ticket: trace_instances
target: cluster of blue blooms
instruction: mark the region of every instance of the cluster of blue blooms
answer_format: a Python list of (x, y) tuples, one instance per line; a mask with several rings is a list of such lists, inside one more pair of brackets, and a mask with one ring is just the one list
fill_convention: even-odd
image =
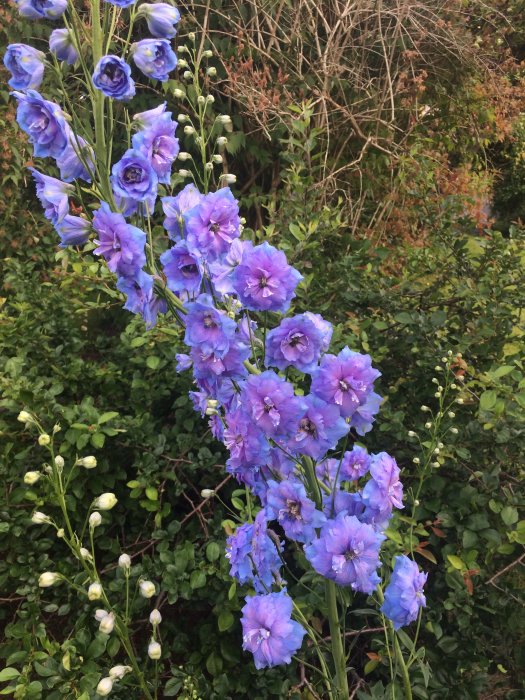
[[(170, 247), (160, 256), (161, 272), (146, 256), (147, 234), (135, 225), (152, 217), (163, 185), (170, 185), (172, 165), (179, 152), (176, 123), (164, 104), (135, 116), (131, 146), (111, 168), (112, 202), (100, 201), (91, 221), (68, 213), (73, 179), (96, 180), (94, 145), (72, 131), (62, 109), (36, 92), (44, 76), (44, 55), (25, 44), (9, 45), (4, 61), (13, 76), (10, 82), (18, 103), (18, 123), (33, 142), (35, 157), (55, 159), (61, 180), (32, 170), (43, 210), (58, 232), (62, 246), (84, 244), (95, 231), (95, 254), (103, 257), (110, 271), (117, 276), (117, 288), (128, 296), (125, 308), (142, 316), (149, 328), (167, 308), (165, 298), (157, 294), (156, 284), (173, 292), (184, 311), (186, 353), (177, 356), (179, 371), (193, 371), (195, 389), (190, 394), (196, 409), (210, 418), (211, 430), (228, 449), (227, 471), (259, 497), (261, 508), (253, 522), (242, 524), (226, 542), (232, 577), (254, 588), (256, 595), (247, 598), (242, 617), (244, 648), (252, 652), (257, 668), (288, 662), (300, 646), (306, 630), (292, 619), (292, 605), (281, 570), (286, 548), (278, 532), (301, 547), (314, 570), (329, 581), (371, 595), (379, 582), (379, 551), (393, 510), (402, 508), (403, 491), (396, 461), (386, 453), (370, 454), (358, 444), (347, 450), (350, 441), (370, 431), (382, 400), (373, 386), (379, 375), (369, 356), (344, 348), (336, 354), (329, 353), (333, 326), (318, 314), (307, 312), (277, 319), (275, 327), (262, 333), (258, 323), (288, 312), (302, 276), (273, 245), (241, 240), (242, 227), (237, 200), (227, 186), (204, 195), (191, 183), (176, 195), (160, 197)], [(142, 4), (136, 15), (145, 19), (153, 37), (132, 45), (129, 52), (136, 67), (149, 78), (165, 81), (178, 62), (170, 45), (180, 13), (166, 3)], [(422, 590), (425, 579), (413, 561), (400, 556), (385, 595), (383, 611), (398, 627), (414, 620), (425, 601)], [(91, 84), (109, 99), (128, 101), (136, 94), (130, 66), (119, 56), (106, 55), (95, 66)], [(24, 17), (57, 20), (67, 8), (66, 0), (16, 0)], [(67, 28), (52, 31), (49, 48), (58, 59), (74, 65), (79, 50)], [(136, 0), (106, 0), (122, 9), (135, 4)]]

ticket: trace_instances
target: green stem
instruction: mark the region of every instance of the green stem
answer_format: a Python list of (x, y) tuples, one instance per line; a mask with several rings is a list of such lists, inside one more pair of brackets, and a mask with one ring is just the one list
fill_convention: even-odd
[(339, 700), (346, 700), (349, 696), (348, 678), (346, 668), (346, 660), (340, 627), (338, 610), (337, 605), (337, 593), (336, 584), (332, 581), (325, 581), (325, 591), (331, 641), (332, 654), (336, 672), (335, 681), (336, 698)]
[[(399, 665), (402, 678), (405, 696), (405, 700), (413, 700), (410, 678), (407, 665), (406, 663), (400, 646), (398, 637), (391, 621), (388, 619), (388, 626), (391, 632), (394, 643), (394, 647), (396, 656), (396, 660)], [(383, 591), (379, 585), (376, 590), (380, 605), (382, 605), (384, 601)], [(394, 683), (394, 678), (392, 678), (392, 683)]]
[[(91, 92), (91, 96), (94, 114), (95, 140), (95, 149), (97, 162), (102, 164), (106, 163), (107, 156), (105, 132), (104, 94), (93, 86)], [(101, 24), (100, 0), (92, 0), (92, 47), (93, 63), (96, 66), (102, 56), (103, 44), (103, 40)], [(109, 181), (101, 183), (106, 196), (110, 190)], [(91, 76), (86, 76), (89, 81)], [(107, 180), (106, 176), (103, 180)]]

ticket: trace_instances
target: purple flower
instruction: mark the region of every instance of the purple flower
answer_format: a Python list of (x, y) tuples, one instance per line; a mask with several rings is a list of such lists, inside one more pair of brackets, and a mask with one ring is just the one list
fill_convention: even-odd
[(153, 168), (157, 175), (159, 182), (163, 184), (169, 184), (170, 182), (172, 164), (179, 152), (179, 140), (174, 136), (177, 126), (177, 122), (171, 120), (171, 113), (166, 113), (152, 126), (134, 135), (132, 141), (133, 148), (143, 153), (149, 160)]
[(337, 487), (333, 488), (332, 493), (323, 495), (323, 511), (328, 518), (334, 518), (342, 513), (351, 516), (355, 516), (363, 523), (362, 517), (365, 507), (360, 493), (350, 493)]
[(175, 25), (180, 21), (180, 13), (177, 8), (169, 4), (160, 2), (160, 3), (151, 4), (141, 3), (137, 16), (143, 15), (146, 19), (149, 31), (154, 37), (161, 38), (173, 38), (176, 34)]
[(295, 288), (302, 278), (299, 272), (287, 264), (286, 255), (266, 242), (260, 245), (245, 251), (241, 262), (235, 269), (233, 276), (233, 286), (243, 305), (250, 310), (261, 311), (267, 310), (284, 312), (288, 310), (291, 300), (295, 295)]
[(372, 368), (370, 356), (354, 352), (345, 347), (337, 356), (330, 354), (323, 356), (319, 367), (312, 375), (311, 392), (328, 402), (337, 405), (343, 417), (350, 417), (366, 400), (373, 388), (373, 381), (380, 376), (380, 372)]
[(358, 434), (362, 436), (371, 430), (374, 421), (374, 417), (379, 411), (380, 406), (383, 400), (381, 396), (374, 392), (370, 392), (364, 403), (360, 405), (352, 415), (350, 425), (355, 429)]
[(324, 514), (317, 510), (313, 501), (307, 497), (306, 490), (301, 482), (290, 479), (279, 483), (273, 480), (269, 481), (266, 499), (266, 515), (269, 520), (276, 519), (283, 528), (287, 537), (293, 540), (304, 543), (310, 542), (316, 536), (315, 529), (320, 527), (326, 520)]
[(306, 408), (299, 421), (297, 432), (287, 444), (292, 453), (301, 453), (318, 460), (330, 449), (335, 448), (338, 442), (349, 430), (349, 426), (340, 415), (337, 407), (327, 403), (313, 395), (307, 395), (304, 400)]
[(243, 649), (251, 652), (254, 657), (254, 662), (257, 669), (291, 662), (291, 657), (301, 646), (305, 631), (301, 625), (291, 619), (292, 601), (284, 590), (278, 593), (273, 593), (246, 598), (246, 605), (242, 608)]
[(122, 101), (129, 101), (135, 94), (135, 84), (131, 77), (131, 70), (128, 64), (122, 59), (116, 56), (108, 55), (101, 58), (97, 64), (92, 78), (94, 86), (102, 92), (105, 96)]
[(56, 160), (57, 167), (59, 168), (62, 179), (67, 182), (71, 182), (76, 179), (81, 178), (87, 182), (91, 182), (91, 175), (95, 170), (93, 150), (82, 137), (76, 135), (69, 131), (68, 136), (68, 144)]
[(171, 121), (171, 112), (166, 112), (167, 103), (165, 102), (152, 109), (134, 115), (133, 120), (140, 129), (148, 129), (155, 126), (158, 122), (166, 117)]
[(191, 347), (197, 347), (201, 353), (208, 354), (212, 353), (218, 358), (224, 357), (227, 352), (234, 337), (236, 326), (235, 321), (228, 316), (224, 311), (220, 311), (215, 308), (212, 296), (202, 293), (195, 302), (191, 302), (186, 305), (187, 310), (186, 323), (185, 343)]
[(67, 0), (15, 0), (18, 6), (19, 11), (21, 15), (29, 19), (45, 19), (56, 20), (63, 14), (67, 7)]
[(327, 485), (330, 486), (334, 483), (338, 472), (340, 460), (333, 458), (327, 458), (317, 464), (315, 470), (317, 477)]
[(203, 200), (203, 196), (193, 184), (187, 184), (184, 188), (176, 197), (163, 197), (161, 200), (165, 216), (164, 227), (168, 232), (169, 237), (173, 240), (178, 240), (182, 238), (184, 225), (184, 215)]
[(175, 292), (198, 292), (201, 286), (203, 272), (199, 254), (190, 252), (186, 241), (180, 241), (160, 256), (161, 263), (163, 264), (163, 270), (166, 276), (168, 288)]
[(235, 268), (241, 261), (244, 252), (253, 248), (253, 244), (249, 241), (242, 241), (239, 239), (234, 239), (228, 252), (210, 264), (209, 269), (214, 288), (218, 294), (222, 295), (235, 293), (232, 282), (233, 272)]
[(29, 89), (26, 93), (14, 92), (13, 94), (18, 101), (17, 121), (21, 129), (29, 135), (30, 140), (34, 147), (34, 156), (58, 158), (68, 144), (69, 129), (61, 109), (57, 104), (47, 101), (37, 92)]
[(100, 208), (95, 212), (93, 219), (93, 227), (99, 237), (94, 241), (97, 245), (94, 254), (103, 256), (112, 272), (124, 277), (132, 277), (142, 268), (146, 261), (144, 250), (146, 241), (146, 234), (136, 227), (129, 225), (121, 214), (112, 212), (108, 204), (102, 201)]
[(139, 203), (144, 203), (148, 214), (152, 214), (154, 209), (158, 186), (158, 178), (147, 157), (135, 149), (129, 149), (119, 161), (112, 168), (111, 184), (114, 192), (120, 203), (124, 208), (124, 216), (130, 215), (136, 211)]
[(250, 354), (250, 348), (235, 339), (230, 342), (228, 350), (225, 354), (205, 351), (198, 347), (191, 348), (191, 357), (194, 364), (194, 377), (200, 380), (217, 381), (218, 379), (231, 378), (238, 380), (242, 379), (246, 376), (247, 371), (243, 364)]
[(136, 66), (145, 75), (151, 79), (156, 79), (162, 81), (167, 81), (169, 77), (169, 73), (177, 67), (177, 58), (167, 39), (145, 39), (133, 44), (130, 49), (130, 53)]
[(80, 246), (87, 242), (91, 231), (91, 225), (89, 221), (80, 217), (67, 214), (59, 222), (55, 224), (55, 228), (61, 240), (60, 247), (66, 247), (72, 245)]
[(328, 520), (322, 528), (321, 535), (305, 548), (307, 558), (318, 573), (342, 586), (350, 586), (355, 590), (371, 594), (380, 580), (376, 572), (379, 562), (379, 547), (385, 537), (373, 529), (370, 525), (359, 522), (357, 517), (342, 514), (332, 520)]
[(70, 193), (74, 191), (73, 186), (65, 183), (55, 178), (42, 174), (33, 168), (29, 168), (32, 174), (36, 184), (36, 194), (44, 209), (45, 217), (53, 223), (60, 223), (68, 213), (69, 209), (69, 202), (68, 197)]
[(240, 222), (238, 204), (229, 188), (222, 188), (214, 192), (210, 193), (202, 197), (197, 205), (186, 213), (184, 217), (189, 245), (197, 250), (206, 258), (214, 259), (223, 254), (228, 252), (233, 240), (240, 236)]
[(323, 340), (321, 332), (304, 313), (290, 318), (286, 318), (281, 321), (280, 325), (270, 331), (267, 337), (266, 346), (266, 364), (274, 366), (281, 370), (285, 369), (289, 366), (293, 366), (302, 372), (308, 373), (315, 369), (321, 354), (321, 347)]
[(117, 282), (117, 289), (127, 295), (127, 299), (124, 308), (136, 314), (140, 314), (144, 319), (147, 328), (151, 328), (155, 325), (158, 313), (166, 313), (166, 305), (165, 301), (154, 295), (154, 281), (152, 276), (142, 271), (140, 271), (134, 278), (120, 277)]
[(351, 451), (345, 451), (341, 464), (340, 475), (341, 481), (356, 481), (363, 476), (369, 471), (371, 460), (369, 454), (365, 448), (355, 445)]
[(29, 88), (36, 89), (40, 86), (44, 73), (44, 54), (30, 46), (20, 43), (8, 45), (3, 61), (6, 68), (11, 72), (12, 76), (8, 83), (13, 88), (17, 90), (24, 90)]
[(280, 579), (279, 572), (281, 562), (275, 542), (268, 533), (267, 523), (262, 510), (256, 515), (255, 524), (247, 523), (238, 528), (234, 534), (227, 539), (226, 556), (230, 563), (230, 575), (238, 580), (241, 584), (252, 583), (257, 592), (263, 592), (271, 588), (275, 579)]
[(49, 46), (50, 50), (56, 57), (60, 61), (64, 61), (70, 65), (75, 64), (79, 56), (74, 44), (73, 37), (68, 28), (54, 29), (49, 38)]
[(295, 428), (304, 408), (303, 402), (295, 396), (293, 386), (272, 371), (266, 371), (259, 375), (250, 376), (243, 387), (241, 397), (243, 404), (256, 424), (268, 437), (287, 437)]
[(136, 0), (104, 0), (108, 3), (121, 8), (127, 8), (136, 3), (138, 1)]
[(255, 467), (266, 463), (270, 456), (270, 446), (263, 432), (253, 422), (251, 418), (241, 409), (237, 409), (225, 415), (226, 427), (224, 433), (224, 443), (230, 454), (228, 466), (234, 469), (241, 467)]
[(385, 452), (382, 452), (371, 456), (370, 472), (371, 478), (366, 484), (362, 493), (364, 503), (373, 513), (373, 520), (378, 523), (389, 519), (393, 507), (403, 509), (403, 488), (399, 478), (400, 471), (395, 460)]
[(176, 369), (179, 373), (187, 370), (191, 368), (193, 364), (192, 360), (190, 356), (184, 353), (179, 353), (175, 355), (177, 362)]
[(380, 610), (392, 621), (395, 630), (407, 625), (416, 620), (420, 609), (426, 606), (426, 601), (423, 589), (427, 579), (427, 573), (420, 572), (416, 563), (404, 555), (396, 556), (394, 569), (389, 583), (384, 592), (384, 602)]
[(332, 324), (324, 319), (323, 319), (322, 315), (306, 311), (304, 315), (314, 324), (320, 333), (322, 338), (321, 351), (323, 354), (328, 350), (331, 340), (333, 332), (333, 328)]

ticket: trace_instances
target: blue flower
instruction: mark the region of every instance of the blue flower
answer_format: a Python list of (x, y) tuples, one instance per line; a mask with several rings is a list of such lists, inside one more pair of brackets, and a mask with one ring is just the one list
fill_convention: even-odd
[(36, 184), (36, 194), (43, 207), (46, 218), (54, 224), (60, 223), (69, 212), (69, 194), (74, 191), (73, 186), (55, 178), (42, 174), (33, 168), (29, 168), (32, 174)]
[(188, 312), (186, 319), (186, 329), (184, 342), (191, 347), (197, 347), (202, 353), (209, 354), (213, 353), (217, 357), (222, 357), (226, 354), (233, 339), (236, 328), (235, 321), (229, 317), (226, 313), (215, 308), (212, 296), (202, 293), (195, 302), (191, 302), (186, 305)]
[(145, 39), (133, 44), (130, 49), (130, 53), (136, 66), (143, 74), (152, 79), (156, 79), (162, 81), (167, 81), (169, 77), (169, 73), (177, 67), (177, 58), (175, 53), (171, 48), (169, 40), (165, 39)]
[(296, 480), (289, 479), (279, 483), (270, 479), (268, 483), (268, 490), (266, 496), (266, 506), (265, 510), (268, 520), (276, 519), (283, 528), (287, 537), (293, 540), (304, 543), (310, 542), (316, 535), (315, 529), (320, 527), (326, 520), (324, 514), (317, 510), (312, 500), (308, 498), (304, 485)]
[(108, 3), (118, 7), (125, 8), (129, 7), (136, 3), (138, 1), (136, 0), (104, 0)]
[(427, 573), (420, 572), (416, 563), (404, 555), (396, 556), (394, 569), (389, 583), (384, 592), (384, 602), (380, 610), (393, 622), (394, 630), (409, 624), (417, 619), (419, 609), (426, 606), (426, 601), (423, 591), (427, 578)]
[(201, 347), (197, 346), (193, 347), (190, 354), (194, 364), (194, 375), (196, 379), (215, 382), (217, 389), (220, 385), (220, 381), (226, 378), (232, 378), (238, 380), (242, 379), (246, 376), (247, 371), (243, 363), (250, 357), (250, 348), (245, 344), (235, 339), (230, 343), (226, 353), (204, 351)]
[(267, 462), (270, 455), (270, 445), (263, 432), (254, 423), (250, 416), (240, 408), (226, 414), (225, 419), (224, 443), (230, 454), (227, 466), (232, 470), (249, 467), (255, 467)]
[(269, 332), (266, 342), (266, 352), (265, 361), (268, 366), (274, 366), (281, 370), (291, 366), (305, 373), (313, 371), (316, 367), (321, 354), (321, 349), (323, 338), (321, 332), (311, 319), (305, 313), (291, 317), (283, 319), (280, 324)]
[(365, 510), (365, 506), (359, 493), (351, 493), (341, 489), (336, 485), (330, 494), (323, 494), (323, 511), (328, 518), (334, 518), (341, 514), (352, 516), (356, 516), (363, 523), (362, 515)]
[(3, 59), (5, 67), (11, 72), (12, 77), (7, 83), (13, 88), (19, 90), (25, 90), (29, 88), (35, 89), (39, 87), (42, 81), (44, 73), (44, 54), (30, 46), (19, 43), (9, 45)]
[(12, 93), (18, 101), (17, 121), (21, 129), (27, 133), (34, 148), (34, 156), (58, 158), (68, 144), (68, 138), (70, 131), (60, 107), (56, 104), (46, 100), (37, 92), (29, 89), (26, 94), (18, 92)]
[(56, 159), (57, 168), (59, 168), (61, 177), (64, 181), (69, 182), (79, 178), (83, 179), (87, 182), (91, 182), (92, 174), (95, 170), (93, 149), (87, 143), (83, 138), (69, 131), (68, 134), (68, 144), (62, 152)]
[(360, 404), (352, 415), (350, 425), (355, 429), (358, 434), (362, 436), (371, 430), (375, 419), (375, 415), (378, 414), (383, 398), (372, 390), (365, 399), (364, 403)]
[(307, 455), (317, 460), (324, 456), (329, 449), (335, 448), (339, 440), (349, 432), (349, 426), (340, 415), (337, 407), (327, 403), (313, 395), (309, 395), (304, 398), (305, 409), (298, 423), (296, 434), (288, 442), (288, 449), (294, 454), (299, 453)]
[(182, 238), (184, 227), (184, 215), (199, 204), (204, 197), (193, 184), (188, 184), (174, 197), (163, 197), (161, 200), (164, 213), (166, 217), (164, 221), (164, 227), (168, 232), (170, 238), (176, 241)]
[(362, 447), (355, 445), (351, 451), (346, 451), (343, 456), (340, 472), (340, 481), (356, 481), (367, 473), (370, 467), (371, 459), (366, 449)]
[(65, 247), (73, 245), (78, 246), (85, 244), (89, 237), (91, 230), (91, 226), (90, 222), (83, 218), (67, 214), (59, 222), (55, 223), (55, 228), (61, 240), (60, 247)]
[(198, 292), (201, 286), (203, 273), (202, 265), (199, 254), (190, 251), (186, 241), (179, 241), (178, 243), (163, 253), (160, 258), (167, 281), (168, 288), (175, 292)]
[(100, 208), (95, 212), (93, 219), (93, 228), (99, 236), (94, 242), (98, 245), (93, 252), (104, 257), (110, 270), (120, 276), (127, 277), (132, 277), (142, 268), (146, 261), (144, 250), (146, 241), (146, 234), (141, 230), (127, 223), (122, 214), (112, 212), (108, 204), (102, 201)]
[(122, 59), (116, 56), (108, 55), (101, 58), (97, 64), (92, 78), (94, 86), (107, 96), (117, 100), (126, 101), (130, 100), (135, 94), (135, 84), (131, 77), (131, 70), (128, 64)]
[(256, 669), (274, 666), (291, 662), (291, 657), (301, 647), (303, 638), (306, 632), (302, 626), (291, 619), (292, 607), (292, 600), (284, 590), (278, 593), (273, 593), (246, 598), (246, 605), (242, 608), (243, 616), (241, 620), (243, 635), (243, 648), (253, 654)]
[(119, 202), (123, 207), (125, 216), (132, 214), (137, 210), (139, 203), (144, 203), (149, 215), (153, 214), (158, 186), (158, 178), (148, 158), (142, 152), (130, 148), (119, 161), (112, 168), (111, 182), (113, 190)]
[(367, 507), (369, 519), (379, 526), (385, 521), (389, 520), (393, 507), (403, 509), (403, 487), (399, 477), (400, 471), (395, 460), (385, 452), (371, 455), (370, 472), (371, 478), (366, 484), (362, 493), (363, 500)]
[(288, 264), (284, 253), (266, 242), (244, 252), (242, 261), (235, 269), (233, 275), (233, 286), (242, 304), (250, 310), (261, 311), (275, 311), (286, 312), (290, 305), (291, 300), (295, 295), (295, 289), (302, 278), (299, 272)]
[(241, 393), (241, 402), (257, 426), (269, 437), (289, 437), (294, 431), (298, 421), (304, 409), (304, 402), (294, 395), (294, 389), (292, 385), (272, 371), (266, 371), (259, 375), (250, 376), (245, 383)]
[(56, 20), (63, 14), (67, 7), (67, 0), (15, 0), (19, 9), (20, 14), (29, 19), (45, 19)]
[(206, 258), (212, 260), (228, 252), (233, 240), (240, 236), (240, 223), (238, 203), (229, 188), (222, 188), (214, 192), (203, 196), (195, 207), (187, 212), (184, 217), (187, 234), (187, 239), (190, 246), (197, 250)]
[(342, 514), (333, 519), (327, 521), (321, 531), (321, 535), (305, 548), (305, 554), (315, 570), (323, 576), (342, 586), (350, 586), (352, 589), (371, 594), (380, 580), (376, 572), (379, 565), (379, 547), (385, 537), (375, 531), (373, 527), (359, 521), (357, 517)]
[(167, 103), (165, 102), (152, 109), (134, 115), (133, 118), (134, 125), (138, 126), (139, 129), (147, 129), (153, 127), (160, 120), (166, 118), (171, 119), (171, 112), (166, 112)]
[(233, 276), (233, 272), (242, 259), (244, 252), (253, 248), (251, 241), (242, 241), (237, 238), (232, 241), (229, 251), (209, 265), (209, 271), (214, 288), (218, 295), (235, 294), (235, 290), (232, 283)]
[(151, 126), (139, 132), (133, 136), (132, 143), (133, 148), (141, 152), (149, 159), (151, 164), (157, 175), (159, 182), (163, 184), (170, 184), (172, 163), (179, 153), (179, 140), (174, 136), (177, 126), (177, 122), (171, 120), (171, 113), (165, 113)]
[(136, 276), (131, 278), (125, 277), (119, 278), (117, 282), (117, 289), (127, 295), (127, 299), (124, 308), (135, 314), (140, 314), (143, 318), (147, 328), (152, 328), (156, 323), (158, 313), (166, 313), (166, 302), (154, 295), (154, 280), (152, 276), (141, 270)]
[(147, 22), (148, 28), (150, 32), (154, 37), (161, 38), (173, 38), (176, 34), (175, 25), (180, 21), (180, 13), (177, 8), (169, 4), (160, 2), (161, 3), (149, 4), (145, 3), (141, 4), (137, 16), (144, 16)]
[(75, 47), (72, 35), (67, 28), (63, 28), (59, 29), (54, 29), (50, 36), (49, 43), (50, 51), (54, 54), (59, 61), (64, 61), (70, 65), (75, 64), (79, 57)]

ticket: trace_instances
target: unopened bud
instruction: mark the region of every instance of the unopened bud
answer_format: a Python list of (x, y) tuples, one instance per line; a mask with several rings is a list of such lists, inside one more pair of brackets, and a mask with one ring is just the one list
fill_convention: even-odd
[(61, 577), (59, 573), (53, 572), (45, 572), (40, 575), (38, 583), (39, 587), (49, 587), (53, 585), (58, 581), (59, 581)]
[(103, 619), (109, 614), (107, 610), (101, 609), (96, 609), (94, 616), (97, 621), (99, 622)]
[(195, 40), (196, 36), (194, 32), (190, 32), (188, 35), (189, 40), (193, 42), (195, 42)]
[(408, 431), (408, 436), (411, 437), (415, 437), (416, 435), (417, 434), (413, 431), (412, 430)]
[(227, 144), (228, 142), (228, 138), (224, 136), (221, 136), (217, 138), (216, 142), (219, 146), (223, 146)]
[(441, 442), (438, 443), (438, 448), (442, 449), (444, 448), (444, 444)]
[(423, 412), (430, 412), (431, 409), (427, 406), (425, 405), (421, 405), (420, 410)]
[(199, 95), (197, 99), (198, 104), (203, 105), (205, 104), (206, 100), (204, 96), (203, 95)]
[(42, 433), (44, 434), (40, 434), (38, 438), (38, 442), (40, 446), (46, 446), (50, 444), (51, 440), (50, 436), (46, 433)]
[(459, 432), (457, 428), (453, 427), (449, 429), (451, 430), (450, 431), (454, 434), (458, 434), (458, 432)]
[(188, 160), (192, 158), (191, 154), (187, 152), (179, 152), (178, 156), (177, 156), (179, 160), (184, 161)]
[(101, 696), (106, 696), (110, 694), (113, 688), (113, 682), (112, 678), (108, 676), (101, 679), (96, 688), (96, 693)]
[(185, 97), (185, 95), (184, 91), (178, 88), (176, 88), (173, 91), (174, 98), (181, 99)]
[(464, 399), (463, 398), (459, 398), (455, 401), (459, 404), (462, 405), (464, 403)]
[(81, 547), (79, 551), (81, 557), (85, 560), (92, 560), (92, 556), (88, 549)]
[(212, 162), (216, 164), (222, 164), (223, 162), (223, 156), (219, 154), (214, 154), (212, 157)]
[(99, 627), (99, 631), (109, 635), (112, 633), (115, 625), (115, 615), (112, 613), (107, 614), (100, 622)]
[(151, 641), (148, 646), (148, 655), (150, 659), (155, 660), (160, 659), (162, 651), (161, 646), (157, 641)]
[(207, 68), (206, 73), (209, 77), (215, 77), (217, 74), (217, 69), (213, 66), (211, 66)]
[(183, 74), (184, 79), (189, 80), (190, 80), (193, 78), (193, 74), (189, 70), (185, 70)]
[(102, 585), (97, 582), (93, 582), (88, 588), (87, 594), (90, 601), (99, 600), (102, 596), (103, 592)]
[(178, 114), (177, 119), (178, 122), (181, 123), (181, 124), (187, 122), (185, 121), (189, 121), (189, 117), (187, 115), (180, 113), (182, 114)]
[(417, 506), (419, 506), (420, 505), (420, 501), (417, 499), (414, 500), (414, 505)]
[(430, 429), (432, 427), (432, 423), (430, 422), (426, 422), (424, 427), (427, 429)]
[(191, 175), (190, 171), (189, 171), (185, 169), (181, 169), (178, 171), (178, 175), (183, 178), (191, 177), (189, 176)]
[(432, 378), (432, 383), (437, 384), (439, 383), (439, 380), (435, 377)]
[(41, 473), (36, 471), (28, 471), (24, 476), (24, 483), (27, 485), (32, 485), (36, 483), (40, 478), (41, 477)]
[(119, 556), (118, 562), (118, 566), (123, 569), (129, 569), (131, 565), (131, 559), (129, 555), (125, 553), (124, 553)]
[(414, 457), (412, 461), (416, 464), (420, 464), (420, 459), (418, 457)]
[(62, 456), (61, 455), (57, 455), (54, 459), (55, 465), (57, 468), (62, 469), (64, 468), (65, 462)]
[(453, 389), (457, 389), (458, 387), (455, 383), (451, 383), (450, 387)]
[(93, 529), (99, 526), (102, 522), (102, 518), (101, 514), (97, 511), (93, 511), (89, 517), (89, 524), (92, 529)]
[(139, 583), (140, 594), (144, 597), (148, 599), (154, 596), (156, 590), (155, 585), (152, 581), (144, 580)]
[(212, 162), (208, 162), (205, 164), (205, 168), (208, 172), (209, 171), (213, 170), (213, 164)]
[(128, 673), (132, 671), (132, 667), (125, 665), (116, 665), (109, 670), (109, 675), (112, 680), (120, 680)]
[(187, 136), (188, 135), (194, 134), (195, 130), (192, 125), (186, 125), (184, 128), (184, 132)]
[[(178, 67), (182, 69), (183, 68), (188, 68), (188, 63), (185, 59), (181, 58), (178, 62)], [(179, 50), (180, 52), (180, 49)]]
[(31, 521), (35, 524), (47, 524), (51, 523), (51, 518), (42, 512), (36, 511), (32, 514)]
[(89, 469), (95, 468), (97, 465), (97, 461), (95, 457), (93, 456), (89, 456), (82, 458), (77, 461), (77, 464), (84, 467), (84, 468)]
[(442, 367), (438, 365), (436, 365), (434, 369), (436, 370), (434, 371), (440, 372), (442, 371)]
[(35, 421), (34, 420), (30, 413), (26, 411), (22, 411), (18, 414), (17, 419), (18, 421), (27, 424), (33, 423)]
[(440, 448), (438, 447), (436, 447), (433, 451), (434, 454), (439, 454), (440, 452)]
[(215, 98), (214, 96), (210, 94), (211, 95), (207, 95), (206, 100), (206, 102), (212, 104), (215, 102)]
[(65, 530), (63, 528), (59, 528), (56, 533), (56, 536), (59, 538), (64, 538), (65, 534)]
[(210, 58), (214, 55), (213, 54), (212, 50), (208, 49), (204, 51), (203, 52), (202, 56), (206, 58)]
[(225, 124), (231, 123), (231, 117), (228, 115), (218, 115), (216, 119), (220, 122), (220, 123)]
[(215, 495), (215, 491), (212, 489), (202, 489), (201, 492), (201, 497), (207, 499), (212, 497)]
[(161, 612), (157, 609), (155, 609), (151, 611), (149, 618), (150, 623), (154, 626), (156, 626), (160, 624), (162, 620)]
[(235, 183), (237, 179), (236, 175), (229, 173), (221, 175), (221, 180), (228, 184), (233, 184)]
[(94, 502), (94, 507), (104, 511), (112, 509), (116, 505), (117, 501), (116, 496), (112, 493), (108, 492), (100, 495)]
[(456, 412), (450, 411), (448, 413), (448, 417), (453, 418), (454, 418), (456, 414), (454, 413)]
[(435, 461), (431, 463), (431, 466), (434, 468), (439, 468), (441, 466), (439, 462), (437, 461)]

